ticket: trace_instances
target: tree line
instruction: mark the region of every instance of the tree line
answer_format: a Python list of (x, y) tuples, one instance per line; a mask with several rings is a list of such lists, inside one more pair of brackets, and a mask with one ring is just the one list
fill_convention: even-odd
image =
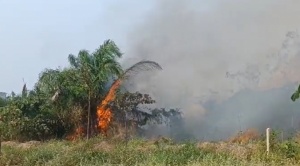
[[(122, 76), (125, 72), (118, 60), (123, 55), (117, 45), (111, 40), (106, 40), (93, 52), (83, 49), (79, 51), (77, 55), (70, 54), (68, 57), (69, 66), (64, 68), (46, 69), (39, 74), (39, 78), (32, 90), (28, 90), (25, 83), (22, 89), (22, 92), (17, 94), (13, 92), (5, 99), (0, 99), (0, 129), (2, 140), (17, 140), (21, 141), (32, 140), (62, 139), (70, 137), (74, 137), (74, 134), (79, 134), (78, 137), (88, 136), (87, 138), (100, 134), (96, 126), (98, 124), (96, 115), (97, 107), (105, 97), (110, 87), (112, 82)], [(168, 110), (161, 108), (142, 110), (140, 106), (142, 105), (155, 103), (155, 100), (151, 98), (148, 94), (142, 94), (138, 92), (128, 92), (124, 87), (117, 90), (117, 97), (113, 102), (109, 103), (113, 116), (110, 128), (110, 136), (116, 135), (124, 130), (129, 130), (132, 135), (142, 135), (145, 130), (142, 127), (148, 124), (155, 123), (170, 123), (172, 119), (181, 120), (181, 112), (177, 109), (172, 109)], [(140, 66), (149, 64), (140, 62)], [(135, 68), (135, 70), (140, 70), (140, 68)]]

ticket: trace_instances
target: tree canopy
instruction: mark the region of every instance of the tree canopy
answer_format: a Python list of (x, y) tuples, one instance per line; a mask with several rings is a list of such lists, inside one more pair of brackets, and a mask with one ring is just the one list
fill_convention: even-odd
[[(72, 137), (76, 134), (89, 137), (98, 134), (96, 126), (97, 122), (97, 107), (105, 97), (108, 92), (112, 81), (118, 79), (126, 79), (140, 71), (150, 68), (159, 66), (157, 63), (149, 61), (138, 62), (128, 69), (124, 71), (118, 61), (123, 55), (115, 43), (111, 40), (106, 40), (93, 52), (83, 49), (79, 51), (77, 55), (71, 54), (67, 57), (69, 61), (69, 66), (64, 68), (49, 69), (45, 69), (39, 74), (39, 78), (32, 90), (28, 90), (26, 84), (22, 87), (21, 93), (11, 93), (6, 100), (0, 99), (0, 129), (4, 140), (44, 140), (54, 138), (67, 138)], [(179, 110), (152, 109), (144, 110), (140, 109), (140, 105), (148, 105), (156, 102), (148, 95), (137, 92), (133, 92), (124, 91), (117, 91), (117, 98), (108, 105), (113, 110), (113, 122), (111, 126), (112, 132), (119, 127), (134, 126), (131, 129), (136, 131), (141, 129), (141, 126), (151, 122), (162, 123), (166, 123), (168, 118), (174, 116), (180, 116)]]

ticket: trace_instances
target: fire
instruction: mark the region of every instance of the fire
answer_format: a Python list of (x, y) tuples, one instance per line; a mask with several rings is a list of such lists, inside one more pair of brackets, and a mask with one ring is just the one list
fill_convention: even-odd
[(104, 99), (101, 103), (97, 108), (97, 109), (98, 127), (102, 133), (106, 135), (107, 133), (108, 128), (112, 117), (112, 113), (111, 109), (107, 107), (108, 104), (115, 99), (116, 95), (116, 91), (119, 87), (122, 81), (120, 80), (122, 79), (119, 79), (115, 81), (111, 87), (108, 93)]
[(76, 129), (74, 134), (67, 136), (67, 138), (65, 139), (73, 141), (82, 136), (84, 132), (84, 128), (81, 126)]
[(97, 112), (98, 126), (97, 126), (103, 134), (107, 135), (107, 131), (113, 115), (111, 109), (107, 107), (109, 103), (115, 100), (117, 90), (121, 84), (123, 80), (125, 80), (130, 76), (135, 73), (136, 73), (137, 69), (139, 70), (143, 70), (143, 69), (147, 70), (151, 70), (152, 68), (161, 69), (162, 69), (160, 65), (155, 62), (151, 61), (140, 61), (129, 68), (124, 72), (122, 76), (121, 76), (114, 82), (109, 90), (108, 94), (106, 95), (104, 99), (101, 103), (97, 108)]
[[(109, 103), (115, 100), (116, 96), (116, 92), (119, 87), (123, 81), (127, 79), (138, 71), (145, 70), (150, 70), (154, 68), (157, 69), (162, 70), (161, 66), (157, 63), (152, 61), (140, 61), (129, 68), (113, 83), (107, 94), (104, 99), (97, 107), (97, 114), (96, 112), (98, 123), (94, 127), (98, 128), (102, 134), (107, 135), (108, 128), (110, 123), (113, 116), (112, 111), (108, 106)], [(77, 128), (74, 134), (67, 136), (67, 139), (72, 140), (76, 139), (84, 134), (84, 129), (82, 125), (81, 127)]]

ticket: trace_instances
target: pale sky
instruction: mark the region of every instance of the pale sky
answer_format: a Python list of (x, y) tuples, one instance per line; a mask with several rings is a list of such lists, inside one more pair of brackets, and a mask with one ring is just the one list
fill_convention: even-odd
[(1, 68), (0, 73), (0, 91), (9, 93), (12, 91), (19, 93), (23, 85), (22, 78), (31, 89), (38, 79), (38, 75), (44, 68), (55, 68), (59, 66), (65, 67), (68, 64), (67, 57), (70, 53), (77, 54), (80, 49), (87, 49), (92, 51), (98, 47), (104, 40), (109, 39), (114, 40), (126, 57), (126, 44), (128, 32), (140, 22), (145, 21), (144, 17), (154, 6), (154, 1), (126, 0), (119, 1), (115, 0), (66, 0), (62, 1), (56, 0), (47, 1), (35, 0), (0, 0), (0, 64)]

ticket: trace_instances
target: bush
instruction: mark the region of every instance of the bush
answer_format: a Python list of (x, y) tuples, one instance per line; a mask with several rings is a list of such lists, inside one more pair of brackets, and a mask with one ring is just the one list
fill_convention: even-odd
[(22, 114), (21, 110), (13, 106), (8, 106), (10, 107), (4, 107), (0, 108), (0, 129), (1, 135), (3, 140), (18, 140), (20, 137), (21, 128), (22, 124)]
[(281, 152), (285, 155), (286, 158), (294, 158), (298, 156), (299, 156), (300, 150), (300, 148), (299, 144), (292, 140), (288, 140), (290, 141), (286, 141), (281, 144), (280, 147)]
[(63, 131), (61, 127), (60, 121), (55, 117), (49, 113), (41, 113), (31, 117), (29, 116), (24, 116), (22, 110), (13, 105), (9, 105), (0, 109), (0, 129), (1, 135), (3, 140), (16, 140), (20, 141), (33, 140), (43, 140), (55, 137), (58, 137), (62, 135)]

